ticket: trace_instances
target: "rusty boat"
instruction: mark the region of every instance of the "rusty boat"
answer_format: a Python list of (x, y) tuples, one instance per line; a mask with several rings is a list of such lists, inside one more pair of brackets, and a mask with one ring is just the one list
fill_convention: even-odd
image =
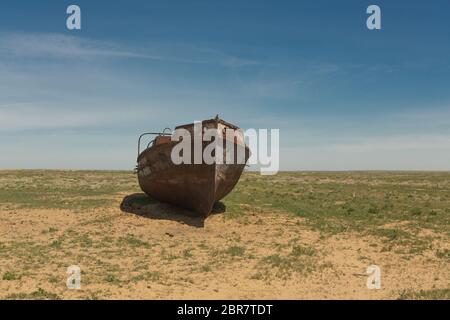
[[(206, 217), (211, 213), (214, 203), (223, 198), (230, 193), (237, 183), (245, 167), (251, 152), (246, 144), (241, 130), (236, 126), (223, 120), (216, 116), (216, 118), (202, 121), (200, 134), (203, 138), (205, 129), (217, 130), (217, 135), (223, 147), (219, 152), (223, 152), (223, 161), (219, 161), (209, 164), (202, 158), (200, 163), (194, 161), (194, 152), (192, 152), (190, 163), (175, 164), (172, 160), (171, 156), (173, 149), (179, 142), (171, 138), (178, 129), (184, 129), (193, 135), (198, 134), (199, 123), (194, 127), (194, 123), (177, 126), (173, 132), (169, 127), (160, 132), (145, 132), (138, 139), (138, 151), (136, 171), (141, 189), (149, 196), (160, 201), (170, 203), (187, 209), (202, 217)], [(142, 152), (141, 144), (144, 137), (149, 135), (153, 137)], [(200, 139), (200, 143), (202, 154), (210, 142)], [(230, 128), (234, 133), (231, 139), (226, 133)], [(193, 138), (190, 143), (193, 151), (195, 142)], [(227, 156), (231, 152), (229, 158), (233, 161), (225, 161)]]

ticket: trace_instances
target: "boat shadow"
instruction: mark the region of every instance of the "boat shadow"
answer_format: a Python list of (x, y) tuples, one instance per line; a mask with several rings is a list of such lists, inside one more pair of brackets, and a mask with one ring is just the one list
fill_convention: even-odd
[[(124, 197), (120, 206), (121, 211), (141, 216), (146, 218), (158, 220), (167, 220), (174, 221), (191, 226), (200, 228), (204, 227), (204, 217), (199, 217), (195, 212), (170, 204), (161, 202), (150, 197), (143, 193), (134, 193)], [(220, 201), (216, 203), (215, 202), (211, 215), (225, 212), (226, 208), (225, 204)]]

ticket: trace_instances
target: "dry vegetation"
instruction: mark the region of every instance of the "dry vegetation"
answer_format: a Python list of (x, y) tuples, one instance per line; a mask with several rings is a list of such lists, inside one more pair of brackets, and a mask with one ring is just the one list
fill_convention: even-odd
[[(58, 171), (0, 171), (0, 299), (74, 299), (221, 298), (240, 299), (269, 298), (432, 299), (450, 299), (450, 173), (366, 172), (332, 173), (284, 173), (274, 176), (262, 176), (252, 173), (245, 173), (234, 192), (215, 207), (216, 213), (204, 221), (187, 216), (185, 211), (150, 199), (141, 194), (134, 175), (130, 172)], [(366, 268), (372, 264), (380, 266), (382, 274), (382, 288), (370, 291), (366, 286)], [(77, 264), (81, 269), (81, 290), (67, 290), (66, 285), (66, 268)]]

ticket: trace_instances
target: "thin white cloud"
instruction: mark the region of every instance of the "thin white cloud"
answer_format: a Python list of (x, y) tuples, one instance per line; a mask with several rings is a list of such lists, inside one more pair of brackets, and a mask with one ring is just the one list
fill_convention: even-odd
[(33, 33), (29, 34), (19, 33), (5, 34), (0, 34), (0, 50), (18, 56), (25, 56), (59, 58), (86, 57), (94, 57), (98, 56), (109, 57), (147, 58), (154, 59), (160, 59), (160, 57), (123, 50), (119, 47), (110, 43), (95, 41), (88, 39), (58, 34)]
[(372, 137), (355, 141), (352, 143), (333, 144), (328, 146), (329, 150), (343, 151), (354, 151), (358, 152), (363, 151), (372, 151), (374, 152), (382, 150), (418, 150), (441, 149), (450, 151), (450, 136), (446, 135), (427, 134), (421, 135), (402, 135), (383, 137)]
[[(97, 129), (114, 128), (115, 134), (136, 134), (142, 131), (155, 131), (203, 118), (211, 117), (215, 115), (208, 112), (203, 112), (203, 116), (192, 116), (196, 114), (200, 115), (203, 109), (192, 103), (178, 102), (152, 101), (151, 103), (139, 105), (132, 104), (116, 105), (97, 105), (93, 108), (90, 104), (83, 106), (66, 105), (62, 107), (51, 105), (26, 103), (6, 104), (0, 105), (0, 134), (14, 135), (28, 130), (41, 131), (50, 130), (54, 132), (61, 132), (65, 129)], [(183, 104), (188, 111), (181, 111), (173, 113), (176, 105)]]
[(21, 57), (59, 58), (63, 59), (76, 58), (94, 58), (98, 57), (121, 58), (134, 58), (183, 63), (206, 64), (212, 64), (234, 68), (255, 65), (259, 62), (227, 53), (217, 49), (208, 47), (202, 45), (198, 46), (181, 43), (147, 43), (138, 50), (126, 48), (122, 45), (116, 43), (96, 40), (83, 37), (77, 37), (54, 33), (0, 33), (0, 53)]
[[(329, 136), (314, 136), (315, 128), (300, 126), (301, 133), (295, 134), (296, 130), (281, 131), (280, 136), (287, 136), (281, 142), (280, 161), (282, 170), (450, 170), (450, 133), (449, 120), (450, 110), (446, 108), (428, 108), (427, 112), (418, 110), (400, 113), (385, 113), (371, 122), (369, 126), (379, 128), (376, 132), (372, 131), (368, 133), (361, 129), (345, 132), (335, 133)], [(332, 130), (339, 130), (334, 126)], [(326, 127), (324, 123), (320, 128)]]
[(0, 131), (17, 131), (35, 129), (55, 129), (81, 127), (101, 127), (107, 125), (116, 124), (125, 121), (132, 121), (140, 118), (138, 115), (118, 109), (103, 110), (99, 109), (93, 110), (80, 110), (64, 108), (59, 108), (44, 106), (36, 106), (24, 104), (12, 104), (8, 105), (0, 105)]
[(413, 135), (409, 136), (399, 136), (379, 138), (370, 138), (351, 143), (310, 146), (312, 145), (281, 148), (280, 153), (280, 163), (282, 170), (450, 170), (450, 137), (441, 135)]
[(391, 115), (391, 119), (400, 125), (421, 126), (426, 126), (438, 128), (443, 126), (447, 126), (450, 130), (450, 107), (444, 107), (434, 107), (418, 108), (410, 112), (405, 112), (393, 114)]

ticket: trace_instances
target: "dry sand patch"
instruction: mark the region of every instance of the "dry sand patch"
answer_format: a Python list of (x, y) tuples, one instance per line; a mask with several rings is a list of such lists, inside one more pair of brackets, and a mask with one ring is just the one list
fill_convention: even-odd
[[(450, 275), (447, 261), (436, 258), (431, 250), (408, 258), (390, 251), (383, 252), (381, 238), (353, 233), (345, 233), (325, 238), (319, 232), (309, 229), (299, 217), (276, 213), (249, 214), (243, 219), (228, 219), (220, 214), (213, 215), (205, 221), (203, 226), (194, 226), (190, 217), (166, 219), (162, 216), (155, 218), (124, 212), (118, 209), (106, 208), (83, 212), (33, 209), (0, 212), (1, 224), (0, 228), (2, 253), (6, 253), (0, 260), (0, 273), (12, 272), (18, 276), (16, 280), (0, 280), (0, 288), (4, 298), (34, 292), (40, 289), (64, 299), (92, 298), (109, 299), (129, 298), (138, 299), (194, 299), (198, 298), (211, 299), (292, 299), (339, 298), (362, 299), (397, 298), (402, 290), (444, 288), (449, 286)], [(82, 268), (82, 290), (69, 291), (65, 286), (66, 268), (74, 263)], [(382, 290), (368, 290), (366, 286), (366, 268), (371, 264), (378, 264), (382, 271)], [(444, 248), (449, 239), (446, 235), (440, 235), (441, 239), (436, 245)], [(296, 248), (301, 248), (299, 256), (294, 256)]]

